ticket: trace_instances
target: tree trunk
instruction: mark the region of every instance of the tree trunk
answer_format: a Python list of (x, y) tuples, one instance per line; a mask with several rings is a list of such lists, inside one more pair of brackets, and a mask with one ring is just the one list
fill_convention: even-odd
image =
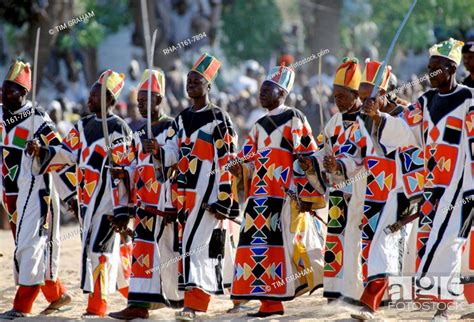
[[(335, 55), (339, 47), (339, 33), (340, 15), (342, 8), (342, 0), (300, 0), (301, 7), (300, 10), (303, 18), (303, 22), (307, 30), (306, 41), (307, 45), (311, 49), (311, 53), (316, 54), (321, 50), (323, 51), (329, 49), (329, 53)], [(317, 73), (318, 67), (317, 69), (318, 63), (308, 65), (310, 72)]]
[(26, 43), (24, 47), (31, 58), (31, 63), (33, 65), (37, 27), (41, 28), (39, 49), (38, 53), (37, 86), (37, 94), (39, 91), (41, 82), (43, 75), (43, 70), (48, 61), (51, 51), (51, 50), (55, 43), (58, 35), (58, 32), (55, 27), (66, 22), (72, 18), (73, 10), (73, 4), (71, 0), (65, 0), (61, 1), (49, 1), (49, 5), (46, 9), (47, 16), (37, 15), (30, 23), (28, 35), (26, 38)]

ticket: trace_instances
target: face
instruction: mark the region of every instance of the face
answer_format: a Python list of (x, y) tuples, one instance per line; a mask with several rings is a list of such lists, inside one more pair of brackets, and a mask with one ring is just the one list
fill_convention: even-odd
[(21, 86), (13, 82), (8, 81), (4, 81), (2, 88), (2, 99), (3, 105), (10, 111), (14, 111), (20, 109), (27, 93), (27, 90)]
[(334, 85), (333, 95), (336, 104), (340, 113), (344, 113), (346, 112), (356, 103), (358, 95), (357, 91), (351, 90), (347, 88), (342, 86)]
[(445, 86), (450, 83), (452, 75), (455, 73), (455, 67), (454, 69), (450, 67), (449, 61), (445, 58), (437, 56), (431, 56), (427, 68), (430, 75), (433, 75), (429, 78), (432, 88), (437, 88)]
[(210, 88), (210, 84), (207, 81), (203, 76), (193, 71), (192, 71), (188, 73), (186, 87), (187, 93), (190, 98), (196, 99), (204, 96), (208, 93)]
[[(88, 102), (87, 104), (89, 109), (91, 113), (100, 113), (101, 109), (101, 84), (97, 83), (95, 83), (92, 87), (89, 96)], [(111, 106), (113, 98), (112, 98), (111, 94), (107, 90), (106, 101), (107, 107)]]
[(276, 107), (280, 105), (280, 99), (282, 96), (282, 89), (279, 88), (275, 83), (267, 81), (266, 81), (261, 85), (259, 97), (261, 105), (265, 108), (267, 108)]
[(474, 53), (465, 53), (461, 56), (463, 56), (463, 62), (466, 69), (468, 71), (472, 74), (474, 73)]
[[(363, 102), (367, 99), (371, 97), (371, 95), (374, 85), (367, 83), (361, 83), (358, 91), (359, 97)], [(377, 103), (380, 110), (384, 105), (384, 99), (385, 91), (381, 89), (380, 89), (377, 95), (376, 105)]]
[[(148, 92), (146, 91), (139, 91), (137, 96), (138, 106), (139, 111), (142, 116), (142, 117), (147, 118), (147, 108)], [(154, 93), (151, 93), (151, 112), (153, 116), (157, 113), (162, 100), (162, 97)]]

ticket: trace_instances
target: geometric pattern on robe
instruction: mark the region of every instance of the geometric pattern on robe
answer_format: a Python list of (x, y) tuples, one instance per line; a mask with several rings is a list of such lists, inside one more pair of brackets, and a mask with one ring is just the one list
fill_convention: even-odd
[(322, 276), (323, 262), (322, 245), (313, 218), (309, 212), (299, 213), (296, 201), (291, 200), (282, 189), (291, 189), (302, 201), (311, 202), (314, 208), (325, 208), (325, 198), (310, 185), (296, 158), (296, 154), (306, 156), (318, 150), (311, 133), (311, 129), (305, 117), (300, 111), (284, 106), (280, 106), (263, 117), (254, 125), (238, 155), (245, 163), (254, 163), (254, 170), (249, 175), (249, 196), (246, 201), (244, 216), (237, 249), (231, 295), (231, 299), (248, 299), (289, 300), (308, 291), (311, 292), (322, 286)]
[[(36, 108), (32, 117), (31, 101), (29, 101), (13, 114), (0, 105), (0, 112), (1, 116), (0, 131), (2, 165), (2, 201), (7, 213), (15, 242), (14, 261), (14, 276), (16, 285), (33, 285), (44, 284), (44, 280), (56, 281), (59, 265), (59, 196), (53, 184), (54, 177), (50, 174), (31, 175), (32, 158), (26, 155), (25, 145), (28, 139), (32, 136), (40, 141), (41, 146), (58, 146), (61, 142), (61, 138), (48, 115)], [(30, 133), (32, 118), (34, 118), (34, 133)]]
[[(175, 308), (183, 306), (183, 292), (178, 290), (178, 262), (172, 259), (179, 256), (179, 242), (180, 226), (177, 222), (165, 225), (163, 217), (157, 214), (158, 210), (162, 214), (171, 211), (177, 212), (171, 201), (171, 187), (170, 178), (163, 182), (157, 174), (162, 169), (156, 169), (151, 155), (143, 152), (143, 140), (148, 137), (142, 135), (135, 146), (135, 160), (129, 168), (135, 207), (132, 265), (128, 300), (129, 304), (138, 303), (146, 303), (151, 308), (157, 307), (161, 303)], [(152, 132), (159, 145), (164, 145), (166, 142), (168, 130), (173, 120), (166, 116), (162, 116), (158, 122), (152, 124)], [(152, 207), (156, 212), (146, 211), (144, 207)], [(141, 129), (146, 132), (146, 125)]]
[[(423, 162), (420, 157), (421, 151), (413, 146), (403, 147), (388, 153), (378, 143), (377, 131), (373, 130), (370, 134), (365, 126), (361, 129), (360, 144), (364, 157), (364, 164), (368, 172), (366, 193), (364, 205), (364, 215), (362, 223), (362, 241), (363, 249), (362, 254), (363, 276), (364, 286), (370, 281), (392, 275), (397, 275), (401, 273), (405, 256), (409, 256), (405, 250), (406, 236), (410, 234), (413, 224), (407, 224), (398, 232), (387, 235), (384, 231), (385, 227), (396, 222), (404, 216), (410, 215), (416, 212), (421, 194), (421, 188), (423, 184)], [(405, 111), (403, 106), (397, 106), (390, 113), (395, 116)]]
[(185, 109), (177, 116), (168, 131), (168, 138), (165, 145), (161, 146), (160, 157), (165, 167), (177, 166), (177, 175), (175, 187), (172, 191), (172, 201), (178, 211), (178, 221), (182, 228), (182, 236), (180, 236), (179, 289), (184, 290), (199, 288), (211, 294), (223, 294), (225, 286), (224, 279), (233, 268), (233, 256), (227, 251), (230, 241), (228, 230), (228, 220), (218, 220), (212, 213), (207, 210), (207, 206), (212, 206), (217, 211), (229, 217), (237, 217), (239, 213), (239, 205), (237, 201), (237, 197), (232, 188), (232, 176), (225, 166), (227, 162), (236, 156), (237, 135), (228, 114), (218, 107), (211, 104), (197, 111), (192, 108)]
[(67, 135), (60, 146), (50, 147), (39, 163), (35, 162), (35, 171), (42, 173), (56, 171), (67, 166), (76, 165), (78, 203), (80, 212), (79, 219), (82, 231), (81, 287), (86, 294), (94, 291), (95, 281), (99, 278), (102, 296), (112, 293), (117, 289), (127, 285), (128, 281), (121, 271), (119, 280), (119, 270), (129, 269), (131, 259), (127, 256), (123, 257), (120, 248), (120, 236), (111, 229), (109, 216), (129, 216), (129, 194), (122, 180), (117, 183), (111, 177), (108, 168), (108, 157), (107, 148), (111, 150), (113, 163), (119, 166), (128, 166), (134, 158), (134, 154), (130, 144), (132, 135), (131, 131), (126, 123), (113, 113), (108, 113), (107, 119), (110, 147), (105, 147), (105, 141), (102, 129), (102, 120), (94, 114), (81, 118), (74, 126)]
[[(462, 85), (458, 85), (451, 93), (443, 94), (433, 89), (426, 92), (403, 114), (397, 118), (384, 114), (379, 128), (381, 145), (389, 151), (402, 146), (415, 145), (424, 149), (425, 178), (423, 188), (423, 198), (419, 223), (420, 234), (417, 239), (418, 253), (418, 274), (427, 274), (434, 273), (445, 276), (456, 276), (460, 274), (461, 253), (471, 226), (472, 198), (474, 191), (473, 171), (474, 167), (474, 135), (473, 126), (474, 104), (474, 91)], [(390, 133), (403, 133), (406, 135), (393, 137)], [(438, 296), (434, 291), (432, 296)]]
[[(331, 182), (324, 184), (329, 187), (328, 196), (329, 206), (328, 229), (325, 247), (324, 288), (323, 296), (327, 298), (338, 298), (350, 302), (357, 302), (363, 290), (361, 275), (361, 236), (359, 226), (362, 220), (364, 196), (366, 181), (362, 174), (363, 166), (361, 158), (357, 156), (360, 152), (356, 142), (359, 137), (354, 137), (354, 133), (360, 128), (356, 118), (361, 113), (337, 113), (329, 121), (325, 128), (324, 135), (327, 139), (324, 149), (315, 153), (312, 159), (317, 173), (323, 169), (323, 157), (331, 154), (336, 157), (337, 162), (341, 165), (342, 171), (340, 175), (328, 175)], [(351, 178), (354, 182), (350, 183)]]

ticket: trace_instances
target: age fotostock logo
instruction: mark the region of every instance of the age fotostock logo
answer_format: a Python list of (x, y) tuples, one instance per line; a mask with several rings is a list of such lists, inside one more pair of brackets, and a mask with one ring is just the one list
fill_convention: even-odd
[(419, 309), (423, 307), (423, 302), (432, 301), (436, 304), (450, 307), (455, 306), (457, 301), (461, 301), (464, 299), (463, 286), (459, 277), (439, 276), (425, 276), (421, 277), (409, 276), (392, 276), (388, 278), (388, 295), (391, 308), (402, 309)]

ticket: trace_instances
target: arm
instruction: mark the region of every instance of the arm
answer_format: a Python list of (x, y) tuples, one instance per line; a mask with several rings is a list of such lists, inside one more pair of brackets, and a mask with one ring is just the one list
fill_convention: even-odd
[(167, 136), (165, 145), (160, 147), (159, 160), (165, 167), (170, 167), (178, 163), (179, 159), (179, 147), (178, 140), (180, 133), (181, 129), (179, 127), (179, 123), (180, 115), (172, 122), (172, 125), (168, 129), (166, 136)]
[[(78, 124), (73, 127), (65, 138), (61, 141), (59, 134), (56, 131), (54, 124), (49, 119), (49, 117), (45, 116), (43, 121), (45, 122), (39, 127), (34, 136), (38, 139), (35, 144), (39, 144), (39, 153), (33, 161), (32, 171), (34, 175), (38, 175), (61, 170), (65, 167), (75, 165), (81, 145)], [(28, 149), (30, 144), (36, 142), (33, 141), (28, 144)]]
[[(294, 154), (304, 157), (309, 156), (318, 150), (318, 148), (312, 134), (311, 128), (305, 116), (298, 113), (292, 119), (292, 131)], [(304, 171), (302, 170), (298, 160), (295, 160), (293, 164), (293, 182), (296, 187), (296, 193), (303, 202), (311, 203), (311, 209), (317, 209), (324, 208), (326, 204), (322, 193), (317, 191), (309, 182)]]
[[(125, 168), (130, 166), (135, 157), (133, 146), (130, 140), (123, 139), (131, 137), (131, 131), (126, 124), (121, 122), (116, 128), (112, 134), (111, 151), (112, 159), (114, 165)], [(114, 180), (109, 171), (108, 179), (110, 180), (110, 184), (112, 188), (113, 199), (113, 214), (115, 218), (121, 217), (128, 218), (130, 211), (129, 207), (130, 207), (132, 199), (131, 189), (132, 185), (131, 179), (128, 172), (125, 170), (125, 177), (121, 180)]]
[(381, 118), (379, 126), (375, 128), (376, 133), (374, 139), (382, 150), (383, 154), (386, 155), (399, 148), (412, 145), (419, 147), (423, 146), (422, 130), (423, 118), (423, 107), (426, 98), (422, 95), (414, 105), (410, 105), (406, 111), (395, 117), (385, 113), (381, 113)]

